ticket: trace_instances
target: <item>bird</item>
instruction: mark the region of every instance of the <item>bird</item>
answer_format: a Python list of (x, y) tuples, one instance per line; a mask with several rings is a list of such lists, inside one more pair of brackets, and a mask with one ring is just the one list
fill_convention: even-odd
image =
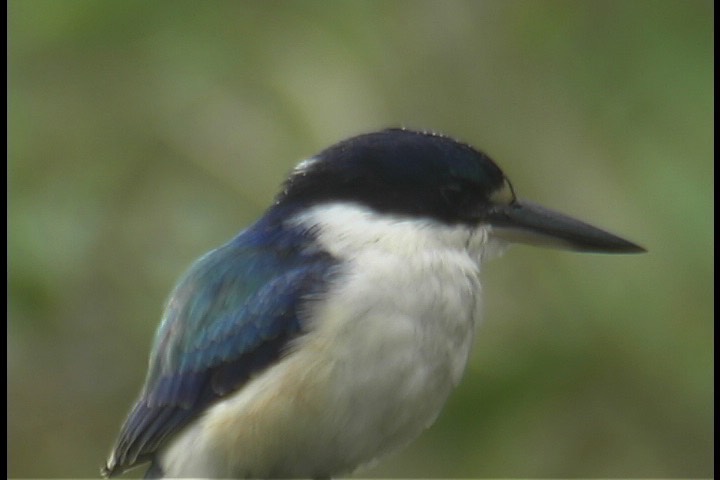
[(596, 253), (644, 253), (645, 248), (608, 232), (518, 197), (506, 175), (486, 153), (444, 134), (391, 127), (348, 138), (299, 163), (289, 175), (271, 205), (259, 219), (223, 245), (199, 258), (183, 275), (169, 297), (153, 341), (146, 380), (100, 473), (109, 478), (147, 462), (146, 478), (192, 477), (213, 478), (328, 478), (349, 473), (407, 445), (435, 421), (466, 368), (482, 309), (480, 274), (484, 263), (517, 243)]

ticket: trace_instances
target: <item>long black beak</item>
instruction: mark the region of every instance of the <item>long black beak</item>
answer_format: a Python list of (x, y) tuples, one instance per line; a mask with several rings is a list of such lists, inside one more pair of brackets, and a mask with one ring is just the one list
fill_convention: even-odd
[(610, 233), (558, 212), (553, 211), (531, 202), (517, 200), (507, 205), (496, 205), (491, 208), (486, 219), (493, 227), (493, 233), (502, 238), (509, 241), (584, 252), (607, 253), (640, 253), (647, 252), (644, 248)]

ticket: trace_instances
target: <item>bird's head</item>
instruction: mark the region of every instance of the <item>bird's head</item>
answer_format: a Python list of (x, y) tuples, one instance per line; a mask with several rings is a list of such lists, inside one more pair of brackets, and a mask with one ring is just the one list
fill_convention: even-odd
[(440, 135), (401, 129), (388, 129), (351, 138), (329, 147), (314, 157), (301, 163), (290, 175), (276, 201), (276, 206), (292, 205), (304, 208), (342, 203), (356, 205), (378, 215), (404, 220), (419, 220), (452, 227), (461, 226), (486, 228), (492, 238), (511, 243), (523, 243), (586, 252), (609, 253), (636, 253), (645, 251), (640, 246), (573, 218), (517, 198), (509, 180), (490, 157), (468, 145)]

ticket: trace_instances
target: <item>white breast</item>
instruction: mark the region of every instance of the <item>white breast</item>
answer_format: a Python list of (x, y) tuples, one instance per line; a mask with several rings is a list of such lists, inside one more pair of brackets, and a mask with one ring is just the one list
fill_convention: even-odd
[(341, 205), (316, 209), (294, 220), (298, 224), (316, 230), (323, 248), (348, 264), (344, 274), (327, 299), (310, 304), (305, 316), (310, 330), (283, 360), (247, 384), (242, 390), (211, 408), (203, 417), (184, 430), (162, 455), (161, 464), (168, 476), (326, 477), (346, 473), (413, 440), (435, 420), (453, 387), (458, 383), (466, 365), (480, 311), (479, 265), (490, 247), (485, 229), (441, 226), (431, 221), (405, 221), (373, 215), (360, 207)]

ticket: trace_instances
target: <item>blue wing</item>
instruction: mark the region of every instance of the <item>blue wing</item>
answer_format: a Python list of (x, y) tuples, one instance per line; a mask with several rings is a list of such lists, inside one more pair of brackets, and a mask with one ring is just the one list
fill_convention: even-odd
[(281, 234), (260, 224), (239, 235), (236, 239), (199, 259), (189, 270), (171, 295), (153, 344), (148, 375), (143, 389), (124, 425), (110, 459), (103, 472), (107, 476), (117, 474), (139, 463), (150, 460), (168, 438), (186, 425), (212, 403), (237, 390), (252, 376), (278, 359), (289, 342), (303, 333), (303, 326), (297, 312), (306, 300), (322, 291), (332, 274), (334, 261), (329, 255), (316, 251), (302, 250), (298, 235)]

